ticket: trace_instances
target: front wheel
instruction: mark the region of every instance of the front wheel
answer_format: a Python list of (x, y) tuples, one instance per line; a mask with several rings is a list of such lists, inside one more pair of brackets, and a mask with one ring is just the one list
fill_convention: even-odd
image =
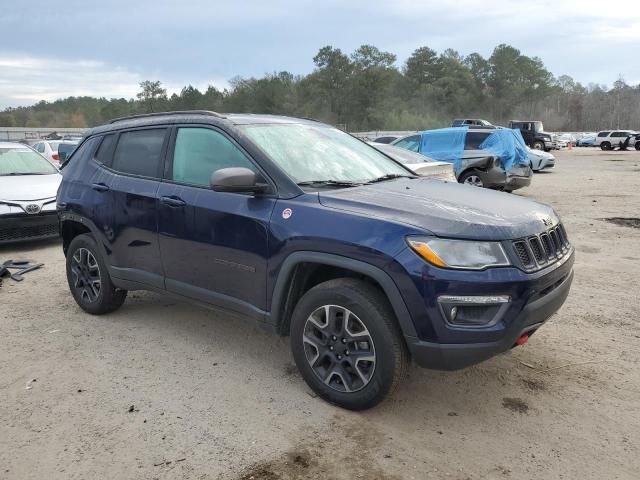
[(532, 148), (535, 150), (545, 150), (545, 146), (543, 142), (539, 141), (535, 141), (533, 144)]
[(612, 150), (611, 144), (608, 142), (604, 142), (600, 145), (601, 149), (601, 150), (605, 151)]
[(96, 243), (90, 235), (84, 234), (76, 237), (72, 240), (67, 251), (66, 266), (67, 279), (70, 290), (77, 304), (88, 313), (99, 315), (111, 312), (119, 308), (125, 300), (128, 291), (117, 289), (112, 283), (106, 265)]
[(474, 170), (463, 173), (459, 179), (459, 183), (465, 184), (478, 187), (484, 187), (486, 183), (484, 179), (484, 173)]
[(408, 351), (396, 322), (395, 316), (383, 293), (372, 285), (360, 280), (345, 278), (327, 281), (312, 288), (303, 296), (294, 309), (291, 322), (291, 345), (296, 364), (308, 386), (326, 401), (350, 410), (362, 410), (375, 406), (395, 389), (405, 375), (408, 365)]
[(640, 150), (640, 139), (639, 139), (637, 140), (636, 140), (635, 144), (635, 148), (636, 150)]

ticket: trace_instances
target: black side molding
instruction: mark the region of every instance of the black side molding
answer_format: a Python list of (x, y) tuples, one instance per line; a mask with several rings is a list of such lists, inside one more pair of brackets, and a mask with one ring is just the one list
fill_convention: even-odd
[(281, 265), (271, 299), (270, 312), (265, 319), (275, 330), (279, 330), (279, 326), (283, 319), (281, 318), (289, 290), (288, 286), (295, 266), (301, 263), (314, 263), (347, 269), (367, 276), (375, 280), (382, 288), (389, 300), (404, 335), (416, 337), (417, 335), (412, 319), (397, 286), (389, 275), (381, 268), (361, 261), (350, 258), (332, 254), (308, 251), (297, 251), (288, 256)]

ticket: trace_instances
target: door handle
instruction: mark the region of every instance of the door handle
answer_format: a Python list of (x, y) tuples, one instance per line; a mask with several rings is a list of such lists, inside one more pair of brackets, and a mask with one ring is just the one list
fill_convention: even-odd
[(93, 189), (99, 192), (104, 192), (109, 191), (110, 188), (106, 185), (102, 183), (93, 183), (92, 186)]
[(186, 202), (179, 198), (175, 197), (170, 197), (164, 196), (162, 197), (161, 198), (161, 202), (166, 205), (172, 207), (184, 207), (186, 204)]

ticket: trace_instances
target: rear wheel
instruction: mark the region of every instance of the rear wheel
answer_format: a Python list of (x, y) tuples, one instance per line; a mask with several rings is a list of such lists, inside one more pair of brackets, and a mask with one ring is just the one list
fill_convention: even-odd
[(484, 176), (484, 173), (476, 170), (472, 170), (462, 174), (458, 182), (461, 183), (478, 187), (484, 187), (486, 183)]
[(127, 294), (126, 290), (117, 289), (112, 283), (105, 263), (95, 242), (91, 236), (87, 234), (76, 236), (71, 242), (67, 251), (66, 266), (68, 284), (72, 294), (78, 305), (88, 313), (100, 315), (111, 312), (119, 308), (124, 302)]
[(636, 140), (635, 144), (635, 148), (636, 150), (640, 150), (640, 139), (639, 139), (637, 140)]
[(294, 359), (306, 383), (323, 399), (344, 408), (355, 410), (361, 410), (373, 407), (398, 385), (406, 373), (408, 365), (408, 353), (393, 312), (382, 292), (364, 281), (353, 279), (337, 279), (322, 283), (309, 290), (296, 305), (291, 322), (291, 342)]

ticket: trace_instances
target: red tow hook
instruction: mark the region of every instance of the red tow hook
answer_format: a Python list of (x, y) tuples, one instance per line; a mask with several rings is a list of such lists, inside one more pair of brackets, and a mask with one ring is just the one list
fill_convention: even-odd
[(520, 345), (519, 346), (524, 344), (529, 340), (529, 336), (528, 334), (524, 334), (516, 340), (516, 345)]

